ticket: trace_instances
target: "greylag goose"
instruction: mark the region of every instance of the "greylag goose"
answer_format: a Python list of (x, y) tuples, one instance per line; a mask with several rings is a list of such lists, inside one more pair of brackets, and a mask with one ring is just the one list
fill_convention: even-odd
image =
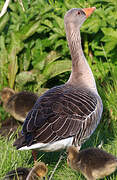
[(46, 165), (44, 164), (46, 163), (40, 162), (36, 162), (34, 166), (31, 170), (26, 179), (27, 180), (35, 180), (38, 179), (36, 180), (40, 179), (38, 178), (43, 179), (43, 177), (45, 177), (48, 171), (48, 169)]
[(3, 106), (6, 111), (12, 115), (15, 119), (20, 121), (23, 122), (24, 122), (25, 118), (28, 113), (32, 108), (38, 98), (38, 96), (36, 94), (29, 92), (24, 91), (17, 93), (12, 89), (8, 88), (4, 88), (0, 93), (1, 97), (1, 99), (3, 102)]
[(79, 171), (81, 171), (87, 180), (94, 180), (102, 178), (109, 175), (115, 171), (117, 167), (117, 158), (114, 156), (106, 152), (105, 151), (98, 148), (90, 148), (83, 150), (79, 152), (77, 148), (73, 146), (72, 146), (70, 147), (69, 147), (67, 151), (68, 151), (68, 155), (67, 160), (68, 165), (71, 166), (72, 169)]
[(64, 85), (56, 86), (52, 88), (43, 94), (36, 102), (32, 109), (28, 114), (22, 128), (22, 136), (15, 140), (14, 145), (17, 149), (22, 150), (37, 149), (45, 151), (54, 151), (62, 149), (72, 145), (76, 146), (80, 146), (89, 138), (96, 128), (100, 121), (101, 116), (103, 107), (102, 102), (97, 90), (95, 80), (93, 76), (92, 72), (85, 58), (81, 45), (80, 28), (84, 21), (92, 14), (96, 7), (86, 8), (82, 9), (76, 8), (69, 10), (66, 14), (64, 18), (67, 39), (71, 54), (72, 62), (72, 71), (70, 76), (68, 80)]

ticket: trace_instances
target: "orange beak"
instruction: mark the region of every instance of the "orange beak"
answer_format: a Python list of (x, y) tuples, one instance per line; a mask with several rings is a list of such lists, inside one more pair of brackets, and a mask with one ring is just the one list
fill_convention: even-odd
[(94, 7), (90, 7), (92, 8), (86, 8), (82, 9), (85, 13), (87, 18), (91, 15), (96, 8)]

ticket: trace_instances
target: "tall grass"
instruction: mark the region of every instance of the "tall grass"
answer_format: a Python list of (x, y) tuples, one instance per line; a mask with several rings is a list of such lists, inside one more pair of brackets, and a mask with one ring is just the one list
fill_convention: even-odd
[(17, 151), (12, 147), (13, 139), (11, 140), (7, 140), (6, 138), (2, 138), (1, 136), (0, 141), (0, 163), (1, 161), (0, 166), (0, 179), (2, 179), (6, 173), (13, 169), (15, 169), (18, 167), (32, 166), (29, 163), (31, 155), (30, 152), (21, 152)]

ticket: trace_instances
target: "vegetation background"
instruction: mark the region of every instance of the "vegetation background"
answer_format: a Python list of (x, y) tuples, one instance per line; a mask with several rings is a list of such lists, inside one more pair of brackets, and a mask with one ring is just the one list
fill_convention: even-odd
[[(86, 57), (95, 77), (99, 93), (102, 98), (104, 106), (103, 116), (100, 125), (90, 139), (84, 144), (82, 148), (93, 146), (97, 147), (103, 140), (103, 149), (117, 156), (117, 10), (117, 1), (113, 0), (58, 0), (54, 1), (50, 0), (32, 0), (22, 1), (24, 10), (18, 0), (16, 1), (11, 0), (6, 14), (0, 18), (0, 90), (5, 87), (9, 87), (14, 89), (17, 91), (26, 90), (36, 92), (40, 95), (47, 89), (66, 82), (69, 76), (71, 68), (71, 58), (66, 39), (64, 28), (64, 15), (66, 11), (72, 8), (79, 8), (95, 6), (96, 10), (91, 17), (86, 20), (81, 29), (82, 45)], [(12, 146), (14, 135), (10, 137), (9, 141), (1, 136), (0, 139), (0, 180), (4, 177), (7, 172), (20, 166), (27, 167), (32, 167), (33, 163), (31, 160), (31, 152), (26, 151), (22, 152), (16, 151)], [(66, 162), (66, 158), (64, 158), (55, 173), (54, 178), (57, 180), (62, 180), (66, 179), (68, 180), (85, 179), (82, 175), (68, 168)], [(46, 163), (48, 163), (49, 173), (50, 175), (56, 163), (60, 153), (40, 153), (39, 160), (42, 160)], [(0, 126), (7, 117), (9, 115), (6, 113), (1, 104), (0, 109)], [(113, 180), (117, 179), (117, 174), (116, 172), (107, 179)], [(0, 11), (4, 4), (4, 0), (0, 0)]]

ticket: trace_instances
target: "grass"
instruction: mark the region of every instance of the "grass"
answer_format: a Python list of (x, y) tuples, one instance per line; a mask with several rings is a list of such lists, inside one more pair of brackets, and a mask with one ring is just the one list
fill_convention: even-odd
[(30, 157), (30, 155), (31, 157), (30, 152), (21, 152), (17, 151), (12, 147), (13, 139), (12, 140), (8, 140), (4, 138), (0, 138), (0, 163), (1, 161), (0, 166), (0, 179), (3, 178), (6, 173), (13, 169), (16, 169), (18, 167), (24, 167), (28, 165), (28, 167), (32, 165), (29, 164)]
[[(107, 73), (101, 70), (98, 72), (102, 72), (97, 76), (97, 85), (101, 96), (103, 101), (104, 107), (103, 115), (100, 123), (98, 127), (94, 133), (89, 139), (82, 147), (82, 149), (86, 148), (90, 146), (97, 147), (103, 140), (103, 146), (102, 148), (108, 152), (116, 156), (117, 156), (117, 112), (116, 108), (117, 100), (117, 80), (115, 76), (114, 70), (113, 69), (107, 78)], [(32, 158), (31, 151), (17, 151), (12, 145), (14, 140), (14, 136), (13, 136), (8, 140), (5, 138), (1, 137), (0, 140), (0, 180), (4, 177), (7, 172), (18, 167), (31, 167), (33, 166), (33, 162)], [(66, 155), (62, 160), (57, 169), (54, 175), (53, 179), (58, 180), (85, 180), (85, 178), (79, 173), (74, 171), (67, 166), (66, 159)], [(48, 175), (50, 175), (56, 164), (60, 154), (59, 152), (50, 153), (40, 152), (38, 156), (39, 160), (44, 161), (48, 166), (49, 172), (48, 170)], [(104, 180), (116, 180), (117, 178), (117, 172), (116, 172), (111, 175), (107, 177), (104, 178)]]

